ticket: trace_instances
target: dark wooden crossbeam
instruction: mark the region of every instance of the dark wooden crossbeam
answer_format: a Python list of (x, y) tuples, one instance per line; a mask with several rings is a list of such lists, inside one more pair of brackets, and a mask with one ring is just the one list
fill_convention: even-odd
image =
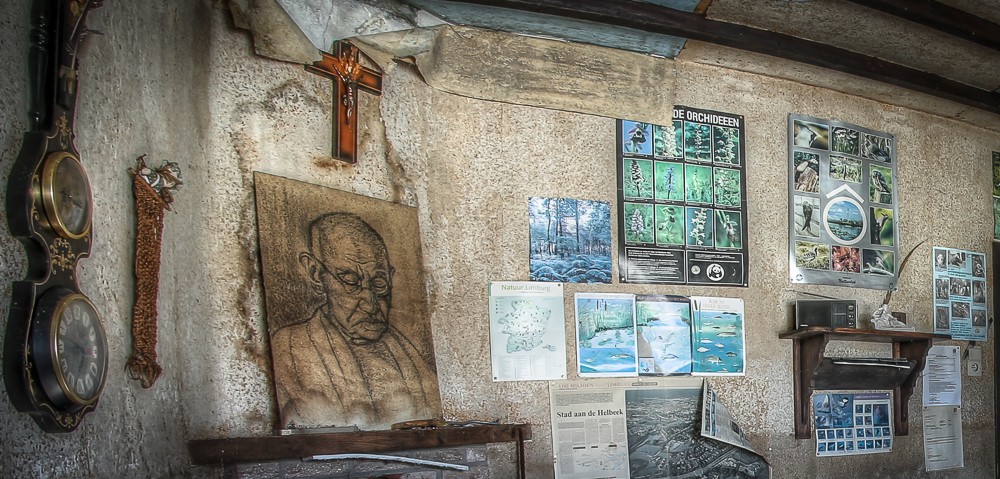
[(301, 458), (315, 455), (361, 453), (378, 453), (504, 442), (517, 442), (519, 449), (525, 440), (531, 439), (531, 426), (526, 424), (503, 424), (399, 430), (366, 431), (331, 433), (305, 433), (277, 436), (192, 440), (187, 444), (192, 463), (196, 465), (227, 464)]
[(966, 84), (937, 75), (829, 45), (788, 35), (736, 24), (707, 19), (702, 15), (633, 0), (609, 2), (602, 0), (466, 0), (461, 3), (498, 7), (631, 28), (644, 31), (686, 38), (768, 55), (834, 70), (920, 92), (1000, 115), (1000, 94)]
[(360, 51), (353, 45), (344, 41), (337, 41), (332, 53), (322, 52), (322, 60), (305, 67), (307, 71), (333, 80), (334, 115), (332, 131), (333, 135), (331, 157), (353, 165), (357, 162), (358, 102), (357, 95), (359, 89), (375, 95), (380, 95), (382, 86), (382, 72), (364, 66), (359, 63)]
[(847, 0), (854, 3), (881, 11), (916, 23), (996, 50), (1000, 50), (1000, 25), (960, 9), (932, 0), (915, 1), (911, 0)]

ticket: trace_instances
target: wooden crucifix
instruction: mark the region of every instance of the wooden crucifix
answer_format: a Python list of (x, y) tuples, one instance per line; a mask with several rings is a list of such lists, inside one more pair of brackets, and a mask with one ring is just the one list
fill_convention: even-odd
[(333, 136), (332, 157), (350, 164), (357, 164), (357, 138), (358, 132), (357, 97), (359, 89), (380, 96), (382, 87), (382, 71), (362, 66), (359, 61), (360, 52), (355, 46), (345, 41), (336, 41), (333, 53), (321, 52), (323, 59), (305, 67), (307, 71), (333, 80), (334, 88), (333, 93), (336, 116), (333, 122), (332, 132)]

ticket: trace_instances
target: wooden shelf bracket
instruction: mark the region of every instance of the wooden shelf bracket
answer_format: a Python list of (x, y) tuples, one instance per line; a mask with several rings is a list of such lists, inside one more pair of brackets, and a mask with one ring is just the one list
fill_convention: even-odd
[(908, 435), (909, 427), (908, 404), (917, 380), (925, 365), (926, 355), (935, 339), (948, 340), (950, 336), (930, 333), (853, 329), (849, 328), (807, 327), (780, 334), (779, 338), (792, 340), (794, 387), (794, 423), (796, 439), (809, 439), (812, 433), (811, 400), (818, 379), (821, 384), (831, 382), (824, 376), (830, 374), (822, 367), (826, 346), (830, 340), (891, 343), (893, 357), (909, 359), (913, 365), (908, 375), (899, 376), (898, 371), (883, 371), (873, 370), (868, 378), (860, 377), (852, 384), (837, 389), (881, 389), (890, 386), (893, 392), (893, 418), (895, 434), (901, 436)]

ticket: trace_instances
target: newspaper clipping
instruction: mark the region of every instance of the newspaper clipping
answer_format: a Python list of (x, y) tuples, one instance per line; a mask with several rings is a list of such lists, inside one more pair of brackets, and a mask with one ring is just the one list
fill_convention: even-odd
[(770, 468), (766, 461), (753, 450), (737, 425), (711, 389), (705, 394), (703, 379), (688, 377), (647, 379), (598, 379), (582, 381), (560, 381), (550, 383), (554, 460), (556, 477), (570, 479), (620, 478), (625, 479), (650, 479), (668, 477), (720, 478), (725, 477), (770, 478)]

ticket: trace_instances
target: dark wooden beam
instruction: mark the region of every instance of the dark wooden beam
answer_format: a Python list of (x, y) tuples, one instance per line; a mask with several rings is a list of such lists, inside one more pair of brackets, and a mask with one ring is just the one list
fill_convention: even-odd
[(518, 442), (519, 449), (525, 440), (531, 439), (531, 426), (526, 424), (510, 425), (484, 425), (398, 430), (327, 433), (305, 433), (277, 436), (190, 440), (188, 448), (192, 463), (196, 465), (213, 465), (301, 458), (316, 455), (362, 453), (379, 453), (430, 448), (437, 448), (503, 442)]
[(848, 1), (908, 20), (923, 26), (938, 30), (956, 37), (983, 45), (996, 50), (1000, 50), (1000, 25), (960, 9), (932, 0), (915, 1), (911, 0), (848, 0)]
[(829, 45), (770, 31), (708, 19), (701, 15), (633, 0), (609, 2), (602, 0), (466, 0), (461, 3), (505, 8), (624, 27), (650, 32), (686, 38), (768, 55), (834, 70), (916, 91), (1000, 115), (1000, 93), (992, 92), (937, 75)]

